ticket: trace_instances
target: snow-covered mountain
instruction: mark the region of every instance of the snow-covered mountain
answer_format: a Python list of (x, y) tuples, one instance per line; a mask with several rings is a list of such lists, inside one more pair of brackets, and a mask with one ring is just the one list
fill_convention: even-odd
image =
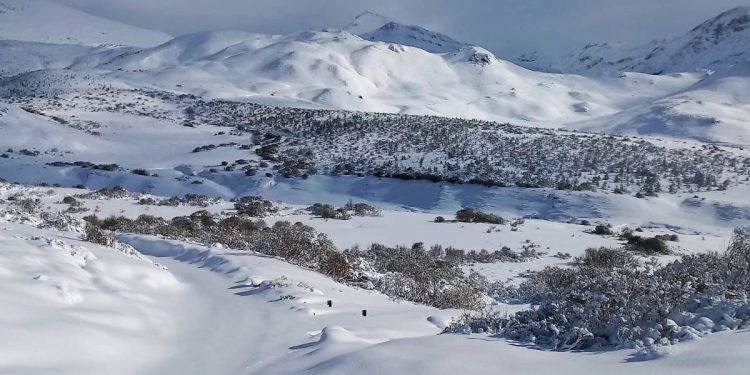
[(750, 57), (750, 6), (734, 8), (704, 22), (682, 36), (669, 40), (656, 40), (640, 46), (631, 46), (614, 43), (603, 43), (589, 44), (581, 50), (559, 58), (550, 58), (538, 53), (527, 54), (514, 60), (520, 64), (532, 69), (573, 73), (587, 73), (607, 71), (631, 71), (652, 74), (659, 74), (691, 71), (697, 69), (721, 70), (734, 65), (745, 63)]
[[(498, 58), (481, 47), (469, 45), (417, 26), (406, 26), (370, 12), (358, 16), (346, 29), (363, 33), (360, 37), (344, 30), (305, 31), (287, 35), (266, 35), (235, 31), (204, 32), (180, 36), (154, 47), (93, 47), (5, 41), (0, 50), (0, 76), (8, 77), (0, 83), (0, 95), (31, 94), (38, 89), (53, 95), (93, 87), (123, 87), (167, 90), (207, 97), (289, 106), (473, 118), (549, 127), (569, 127), (593, 131), (657, 134), (750, 145), (750, 131), (741, 120), (750, 114), (744, 92), (750, 91), (747, 69), (730, 69), (712, 77), (707, 71), (658, 75), (608, 72), (610, 64), (592, 64), (587, 75), (546, 73), (530, 70)], [(742, 65), (747, 9), (738, 8), (709, 21), (685, 37), (671, 42), (670, 46), (687, 45), (691, 48), (657, 48), (647, 65), (637, 64), (638, 55), (658, 44), (626, 50), (634, 57), (616, 60), (648, 72), (669, 62), (671, 70), (690, 69), (734, 49), (733, 59), (713, 60)], [(588, 46), (590, 53), (603, 54), (617, 50), (613, 45)], [(718, 83), (722, 77), (721, 96), (705, 88)], [(644, 113), (651, 114), (645, 127)], [(49, 3), (31, 2), (41, 7)], [(39, 13), (51, 13), (46, 7)]]
[(92, 15), (53, 1), (43, 0), (0, 0), (0, 39), (63, 44), (92, 44), (96, 45), (107, 44), (139, 46), (143, 47), (156, 45), (168, 41), (171, 37), (164, 33), (140, 28), (124, 24)]
[[(553, 123), (588, 120), (598, 116), (609, 115), (687, 88), (701, 77), (698, 73), (676, 77), (652, 77), (640, 74), (603, 76), (596, 78), (534, 72), (497, 58), (491, 53), (479, 47), (465, 46), (451, 53), (431, 53), (423, 49), (397, 44), (366, 40), (344, 31), (307, 31), (286, 36), (274, 36), (234, 32), (208, 32), (182, 36), (157, 47), (114, 53), (101, 53), (79, 59), (70, 68), (80, 71), (96, 69), (109, 79), (115, 79), (133, 86), (146, 86), (186, 92), (201, 96), (300, 106), (396, 113), (427, 114), (516, 122)], [(7, 81), (1, 88), (6, 91), (18, 86), (29, 86), (29, 82)], [(28, 78), (43, 79), (37, 75)]]

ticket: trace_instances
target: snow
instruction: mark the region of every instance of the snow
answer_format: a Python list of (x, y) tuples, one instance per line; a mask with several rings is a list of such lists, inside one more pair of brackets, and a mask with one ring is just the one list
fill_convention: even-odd
[(42, 0), (1, 0), (0, 5), (0, 39), (62, 44), (125, 45), (145, 47), (163, 43), (170, 38), (167, 34), (160, 32), (138, 28), (106, 19), (82, 12), (54, 1)]
[[(58, 373), (62, 374), (255, 373), (442, 373), (482, 373), (492, 369), (522, 373), (582, 373), (604, 367), (616, 373), (680, 371), (699, 374), (720, 365), (725, 374), (744, 373), (747, 332), (739, 331), (713, 334), (699, 340), (661, 349), (657, 357), (644, 357), (630, 350), (596, 353), (565, 353), (536, 350), (492, 337), (439, 334), (449, 319), (462, 311), (437, 309), (389, 299), (378, 293), (346, 286), (312, 271), (295, 267), (281, 260), (217, 245), (209, 247), (147, 236), (123, 235), (118, 238), (158, 262), (80, 241), (77, 233), (39, 229), (31, 225), (0, 220), (0, 330), (1, 372), (19, 374)], [(459, 245), (491, 244), (498, 240), (508, 244), (528, 236), (557, 250), (584, 243), (606, 245), (610, 240), (581, 233), (582, 226), (529, 219), (517, 233), (506, 229), (488, 235), (485, 224), (429, 223), (430, 214), (385, 210), (382, 217), (336, 222), (295, 216), (293, 206), (274, 219), (303, 220), (330, 234), (340, 245), (366, 239), (398, 244), (417, 237)], [(4, 185), (3, 196), (20, 191), (40, 195), (49, 206), (76, 189), (46, 189)], [(136, 215), (134, 202), (127, 200), (83, 201), (86, 206), (102, 205), (104, 215), (110, 209)], [(511, 266), (519, 272), (549, 264), (547, 258)], [(152, 207), (150, 213), (167, 215), (174, 209), (190, 212), (190, 207)], [(510, 270), (494, 277), (516, 277)], [(520, 307), (498, 306), (510, 312)], [(570, 232), (578, 233), (577, 238), (568, 237)]]
[[(3, 228), (0, 232), (0, 311), (0, 329), (4, 332), (0, 341), (0, 373), (45, 373), (63, 371), (67, 373), (95, 373), (99, 371), (124, 371), (132, 373), (145, 370), (160, 352), (159, 345), (169, 344), (171, 340), (157, 340), (160, 335), (172, 336), (176, 333), (173, 319), (167, 311), (169, 305), (178, 301), (176, 297), (185, 294), (181, 284), (169, 273), (149, 262), (130, 258), (124, 254), (92, 246), (66, 237), (16, 225), (2, 224)], [(123, 350), (127, 350), (130, 356), (122, 356)]]
[[(9, 100), (47, 93), (54, 105), (36, 112), (30, 100), (12, 105), (0, 102), (0, 154), (0, 177), (15, 182), (78, 185), (96, 189), (118, 185), (157, 198), (194, 193), (220, 198), (206, 207), (141, 205), (137, 193), (118, 199), (79, 199), (85, 209), (74, 217), (147, 214), (170, 218), (204, 209), (217, 214), (233, 209), (231, 198), (256, 194), (275, 201), (281, 210), (264, 220), (270, 224), (282, 220), (304, 223), (329, 236), (339, 250), (376, 243), (409, 246), (416, 242), (472, 250), (533, 247), (544, 254), (523, 261), (462, 265), (491, 279), (519, 283), (521, 273), (569, 263), (553, 255), (559, 252), (579, 256), (589, 247), (620, 245), (618, 238), (594, 235), (580, 221), (642, 229), (645, 236), (678, 234), (680, 241), (668, 243), (677, 254), (724, 250), (734, 227), (750, 226), (750, 186), (741, 182), (724, 191), (668, 194), (640, 199), (628, 195), (408, 181), (370, 177), (314, 175), (304, 179), (244, 175), (243, 171), (210, 172), (225, 160), (260, 159), (250, 151), (228, 146), (192, 153), (197, 145), (248, 142), (248, 138), (214, 126), (180, 127), (183, 103), (150, 97), (137, 89), (285, 106), (453, 116), (595, 132), (647, 135), (650, 142), (672, 148), (704, 147), (707, 141), (737, 146), (728, 150), (742, 156), (750, 142), (750, 67), (747, 62), (747, 7), (730, 10), (676, 40), (623, 49), (615, 45), (589, 46), (582, 56), (616, 56), (615, 49), (634, 56), (627, 66), (641, 72), (614, 72), (611, 64), (592, 66), (585, 75), (536, 72), (495, 57), (491, 52), (419, 27), (399, 24), (367, 11), (343, 30), (305, 31), (287, 35), (265, 35), (234, 31), (203, 32), (175, 37), (124, 25), (43, 0), (0, 0), (0, 92)], [(612, 373), (746, 374), (748, 331), (723, 332), (662, 349), (648, 357), (627, 349), (592, 353), (565, 353), (540, 350), (489, 336), (439, 334), (462, 310), (443, 310), (392, 299), (374, 291), (356, 288), (275, 258), (217, 244), (211, 246), (124, 233), (112, 249), (80, 240), (82, 225), (70, 225), (63, 231), (46, 228), (39, 217), (6, 211), (15, 193), (39, 199), (43, 210), (53, 213), (69, 208), (62, 199), (88, 190), (57, 187), (0, 184), (0, 374), (108, 374), (473, 373), (594, 374), (604, 369)], [(340, 221), (313, 217), (303, 209), (316, 201), (341, 205), (351, 200), (381, 207), (383, 215)], [(467, 206), (525, 222), (516, 226), (452, 222), (454, 211)], [(52, 167), (49, 162), (118, 163), (123, 168), (110, 171), (72, 166)], [(499, 304), (493, 308), (511, 313), (526, 306)], [(636, 61), (642, 53), (659, 49), (649, 63)], [(37, 156), (22, 155), (21, 148), (40, 152)], [(159, 176), (133, 174), (135, 167)], [(711, 321), (695, 321), (690, 325), (710, 327)], [(438, 214), (449, 221), (435, 224)]]
[[(564, 353), (535, 350), (496, 339), (445, 335), (393, 341), (372, 347), (322, 363), (310, 369), (309, 373), (320, 374), (383, 373), (397, 373), (405, 371), (420, 374), (447, 374), (464, 373), (475, 374), (497, 371), (518, 374), (592, 374), (603, 370), (610, 374), (631, 374), (636, 373), (659, 374), (703, 374), (713, 372), (719, 367), (722, 374), (743, 375), (749, 363), (744, 354), (748, 341), (748, 331), (716, 334), (692, 343), (682, 344), (673, 351), (655, 360), (646, 361), (622, 351), (603, 353)], [(416, 351), (429, 356), (429, 360), (413, 356)]]

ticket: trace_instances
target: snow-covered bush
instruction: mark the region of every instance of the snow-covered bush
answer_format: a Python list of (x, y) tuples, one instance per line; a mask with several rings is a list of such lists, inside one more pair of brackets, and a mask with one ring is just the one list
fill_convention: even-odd
[(466, 208), (460, 210), (456, 212), (456, 220), (460, 222), (471, 223), (478, 223), (501, 224), (505, 224), (506, 220), (500, 216), (476, 210)]
[(596, 226), (592, 233), (594, 234), (601, 235), (612, 235), (614, 234), (610, 226), (606, 225), (596, 225)]
[(629, 231), (624, 231), (620, 237), (627, 241), (630, 250), (648, 255), (667, 255), (671, 253), (666, 241), (671, 239), (672, 237), (667, 236), (643, 237), (636, 235)]
[(362, 217), (378, 217), (382, 215), (382, 213), (380, 209), (372, 205), (365, 203), (354, 203), (351, 199), (343, 208), (344, 210), (349, 211), (352, 215)]
[(109, 247), (113, 246), (116, 242), (114, 233), (103, 229), (99, 226), (90, 222), (86, 224), (83, 239), (86, 241), (98, 244)]
[[(623, 137), (570, 133), (476, 120), (423, 116), (272, 107), (255, 104), (215, 100), (211, 101), (191, 101), (196, 122), (221, 126), (235, 124), (235, 134), (252, 134), (257, 153), (274, 165), (281, 176), (303, 176), (308, 174), (351, 175), (494, 186), (542, 187), (583, 191), (603, 190), (620, 193), (637, 192), (644, 197), (657, 194), (665, 189), (670, 193), (711, 190), (725, 188), (721, 180), (736, 183), (735, 176), (745, 176), (750, 159), (735, 153), (708, 146), (693, 149), (666, 147), (651, 142)], [(549, 157), (562, 154), (567, 157)]]
[(525, 262), (534, 259), (538, 259), (541, 253), (530, 247), (525, 247), (523, 251), (519, 252), (514, 251), (508, 247), (504, 246), (499, 250), (490, 251), (483, 249), (478, 251), (474, 250), (467, 251), (462, 249), (457, 249), (452, 247), (448, 247), (444, 249), (440, 249), (443, 254), (444, 259), (454, 263), (475, 263), (516, 262)]
[(442, 308), (462, 308), (473, 309), (481, 306), (481, 285), (466, 276), (457, 263), (445, 260), (435, 256), (438, 252), (434, 248), (427, 252), (420, 242), (410, 248), (404, 247), (391, 247), (375, 244), (364, 250), (348, 250), (344, 252), (350, 263), (357, 265), (354, 275), (356, 283), (371, 285), (377, 290), (396, 299), (403, 299)]
[(92, 199), (96, 200), (105, 199), (119, 199), (133, 197), (137, 196), (138, 194), (128, 192), (126, 189), (120, 186), (116, 186), (109, 188), (105, 188), (92, 192), (75, 195), (76, 198), (85, 199)]
[(325, 235), (318, 233), (311, 227), (298, 223), (293, 224), (285, 221), (276, 222), (273, 226), (269, 227), (261, 220), (254, 221), (242, 215), (236, 215), (225, 217), (218, 217), (206, 211), (198, 211), (188, 216), (176, 217), (170, 220), (148, 215), (141, 215), (135, 220), (124, 217), (111, 217), (101, 220), (94, 215), (85, 218), (88, 223), (85, 237), (88, 241), (100, 243), (108, 241), (104, 235), (110, 232), (131, 233), (158, 235), (181, 240), (190, 240), (205, 244), (220, 243), (236, 249), (244, 249), (282, 258), (294, 264), (317, 270), (337, 279), (346, 279), (350, 274), (348, 264), (341, 254), (337, 253), (334, 245)]
[(330, 204), (316, 203), (311, 206), (307, 208), (313, 216), (317, 216), (326, 219), (345, 220), (349, 220), (352, 216), (346, 209), (342, 208), (337, 208)]
[(12, 206), (19, 210), (23, 213), (28, 214), (37, 214), (40, 212), (42, 207), (41, 200), (37, 198), (24, 198), (20, 199), (16, 199), (12, 201)]
[(61, 231), (79, 232), (83, 232), (83, 223), (78, 219), (68, 214), (72, 211), (82, 211), (86, 209), (81, 207), (76, 204), (72, 204), (65, 212), (57, 212), (44, 209), (42, 202), (39, 198), (31, 197), (20, 193), (12, 195), (8, 199), (9, 203), (7, 207), (0, 211), (0, 216), (5, 216), (10, 221), (33, 225), (39, 228), (50, 228)]
[(277, 211), (277, 209), (272, 202), (266, 200), (259, 196), (248, 196), (239, 198), (235, 202), (234, 207), (240, 214), (244, 214), (253, 217), (264, 217)]
[(522, 301), (532, 304), (532, 309), (505, 316), (486, 312), (464, 316), (447, 329), (448, 332), (487, 332), (512, 339), (561, 350), (577, 350), (611, 346), (622, 347), (648, 347), (655, 344), (670, 344), (689, 339), (711, 332), (748, 326), (750, 319), (750, 306), (747, 299), (750, 286), (750, 234), (738, 229), (728, 249), (724, 254), (710, 253), (683, 256), (677, 260), (661, 267), (639, 261), (629, 249), (588, 249), (584, 256), (574, 260), (571, 268), (550, 267), (532, 274), (518, 287), (498, 286), (498, 293), (487, 292), (502, 301)]
[(243, 215), (219, 216), (206, 211), (198, 211), (188, 216), (176, 217), (170, 220), (148, 215), (141, 215), (134, 220), (124, 217), (110, 217), (102, 220), (94, 216), (85, 217), (87, 224), (84, 238), (89, 241), (108, 245), (114, 242), (114, 232), (157, 235), (180, 240), (189, 240), (205, 244), (220, 243), (235, 249), (243, 249), (281, 258), (293, 264), (315, 270), (340, 281), (377, 290), (392, 297), (444, 308), (476, 308), (481, 306), (483, 287), (477, 279), (465, 275), (457, 263), (443, 258), (443, 252), (432, 249), (428, 252), (421, 244), (408, 248), (400, 247), (392, 248), (380, 245), (373, 245), (365, 250), (356, 249), (338, 252), (331, 240), (311, 227), (302, 224), (279, 221), (269, 227), (261, 220), (254, 221)]
[(342, 207), (338, 208), (330, 204), (322, 203), (316, 203), (306, 209), (314, 216), (317, 216), (325, 219), (348, 220), (354, 216), (365, 217), (376, 217), (381, 216), (381, 211), (377, 207), (364, 203), (354, 203), (351, 199), (350, 201)]

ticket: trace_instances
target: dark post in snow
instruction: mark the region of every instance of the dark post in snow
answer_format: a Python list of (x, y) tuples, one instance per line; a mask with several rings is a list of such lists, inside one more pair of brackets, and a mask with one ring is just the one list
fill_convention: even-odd
[(367, 310), (362, 310), (362, 316), (365, 317), (367, 316)]

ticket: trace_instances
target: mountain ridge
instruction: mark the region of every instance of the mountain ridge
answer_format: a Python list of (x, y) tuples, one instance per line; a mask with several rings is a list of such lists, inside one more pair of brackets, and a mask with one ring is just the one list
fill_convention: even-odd
[(654, 40), (641, 45), (624, 45), (616, 43), (595, 43), (586, 45), (580, 50), (558, 58), (552, 58), (535, 53), (523, 55), (512, 60), (530, 69), (555, 72), (587, 74), (608, 71), (631, 71), (652, 74), (665, 74), (690, 71), (699, 69), (722, 70), (750, 59), (750, 5), (730, 9), (701, 23), (686, 33), (671, 39)]

